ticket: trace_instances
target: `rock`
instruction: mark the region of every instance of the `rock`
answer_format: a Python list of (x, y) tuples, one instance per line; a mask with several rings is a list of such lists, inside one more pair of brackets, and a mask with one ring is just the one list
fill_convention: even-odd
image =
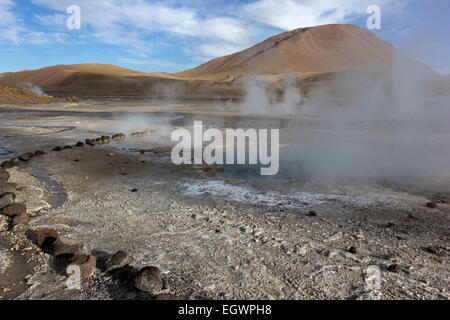
[(72, 149), (72, 147), (67, 145), (63, 147), (64, 150), (68, 150)]
[(340, 231), (338, 232), (330, 237), (329, 236), (328, 241), (336, 241), (341, 239), (342, 237), (342, 232)]
[(2, 213), (7, 216), (12, 217), (22, 214), (26, 213), (27, 209), (26, 210), (26, 205), (22, 203), (15, 203), (11, 204), (2, 210)]
[(36, 152), (34, 153), (36, 157), (42, 156), (46, 154), (47, 153), (41, 150), (36, 150), (38, 151), (34, 151)]
[(314, 211), (309, 211), (308, 216), (314, 217), (312, 216), (317, 216), (317, 213)]
[(96, 144), (103, 144), (103, 142), (102, 138), (96, 138), (95, 141)]
[(62, 237), (58, 237), (56, 241), (53, 244), (53, 249), (55, 256), (57, 256), (67, 254), (71, 254), (73, 255), (81, 253), (83, 249), (83, 245), (79, 240), (68, 238)]
[(394, 273), (400, 273), (401, 271), (401, 270), (400, 266), (396, 264), (391, 264), (393, 265), (389, 265), (387, 268), (388, 271)]
[(356, 254), (357, 250), (355, 246), (351, 246), (348, 250), (349, 253)]
[(7, 192), (9, 193), (5, 193), (1, 195), (0, 196), (0, 210), (3, 209), (8, 206), (14, 203), (15, 201), (15, 194), (13, 193)]
[(104, 144), (105, 142), (105, 144), (110, 142), (110, 137), (108, 136), (101, 136), (101, 138), (103, 142)]
[(84, 147), (84, 143), (80, 141), (79, 140), (76, 144), (76, 147)]
[(10, 193), (15, 193), (17, 190), (17, 184), (13, 183), (5, 182), (7, 183), (0, 183), (0, 196), (1, 194)]
[(77, 97), (75, 96), (71, 96), (66, 98), (67, 102), (74, 103), (78, 103), (79, 101)]
[(138, 190), (137, 188), (132, 188), (134, 189), (129, 190), (134, 193), (139, 191)]
[(93, 146), (95, 146), (95, 140), (87, 139), (85, 139), (85, 141), (86, 145)]
[(33, 157), (34, 159), (34, 155), (35, 154), (27, 152), (29, 153), (25, 153), (19, 156), (18, 158), (20, 161), (24, 161), (25, 162), (30, 161)]
[(433, 201), (431, 202), (429, 202), (425, 205), (429, 208), (433, 208), (431, 209), (437, 208), (437, 203)]
[(42, 248), (50, 248), (59, 237), (57, 230), (50, 228), (44, 228), (37, 230), (37, 245)]
[(155, 298), (155, 300), (164, 301), (168, 301), (185, 300), (182, 298), (171, 294), (165, 293), (161, 294), (158, 294)]
[(12, 223), (12, 226), (21, 225), (19, 224), (25, 225), (29, 224), (30, 220), (30, 219), (29, 215), (25, 212), (26, 213), (17, 214), (19, 215), (14, 216)]
[(426, 250), (429, 253), (435, 254), (439, 254), (441, 251), (441, 250), (438, 246), (434, 245), (431, 245), (427, 247)]
[(150, 267), (145, 267), (141, 269), (139, 273), (135, 279), (135, 287), (141, 291), (148, 292), (154, 294), (162, 289), (164, 284), (163, 283), (162, 276), (160, 271), (157, 267), (153, 266), (148, 266)]
[(54, 151), (58, 152), (62, 151), (62, 148), (58, 146), (55, 147), (51, 150)]
[(8, 181), (10, 177), (9, 173), (4, 169), (0, 169), (0, 182), (1, 180), (4, 181)]
[(70, 258), (68, 266), (77, 266), (80, 268), (81, 274), (81, 280), (84, 280), (90, 278), (94, 273), (96, 266), (96, 264), (97, 260), (95, 256), (89, 255), (79, 254), (77, 254)]
[(3, 161), (0, 166), (3, 168), (1, 169), (9, 169), (14, 167), (15, 165), (15, 164), (13, 160), (5, 160), (7, 161)]
[(116, 134), (112, 136), (112, 140), (121, 140), (125, 138), (126, 137), (125, 134), (121, 133), (117, 134)]
[(119, 251), (112, 256), (106, 261), (105, 266), (107, 271), (112, 271), (117, 269), (122, 268), (130, 264), (132, 261), (131, 257), (124, 251)]

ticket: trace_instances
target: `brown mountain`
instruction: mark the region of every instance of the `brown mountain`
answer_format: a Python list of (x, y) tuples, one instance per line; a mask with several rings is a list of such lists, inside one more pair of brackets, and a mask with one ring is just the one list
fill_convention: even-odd
[[(18, 87), (28, 82), (43, 88), (46, 93), (58, 95), (108, 95), (171, 96), (235, 96), (243, 93), (243, 87), (248, 76), (258, 75), (266, 81), (275, 85), (283, 81), (287, 74), (296, 80), (300, 86), (309, 87), (317, 82), (326, 82), (337, 75), (352, 72), (370, 74), (370, 78), (364, 77), (367, 81), (373, 81), (382, 73), (390, 69), (397, 57), (396, 49), (388, 42), (381, 39), (369, 30), (352, 25), (339, 25), (335, 24), (299, 29), (283, 33), (270, 38), (246, 50), (212, 60), (195, 68), (174, 74), (160, 73), (147, 73), (126, 69), (111, 65), (97, 64), (62, 65), (31, 71), (23, 71), (15, 73), (5, 73), (0, 75), (0, 85)], [(408, 68), (419, 69), (421, 73), (435, 79), (438, 75), (424, 65), (417, 62), (408, 61)]]
[(242, 75), (254, 74), (261, 75), (276, 75), (287, 71), (301, 74), (326, 73), (361, 69), (370, 70), (378, 70), (387, 68), (393, 61), (396, 50), (390, 43), (379, 38), (369, 30), (352, 25), (326, 25), (315, 27), (298, 29), (280, 34), (270, 38), (246, 50), (212, 60), (195, 68), (175, 74), (182, 78), (220, 79)]
[(189, 85), (186, 81), (175, 79), (170, 79), (138, 71), (131, 70), (108, 64), (104, 64), (88, 63), (89, 64), (64, 65), (60, 65), (48, 67), (36, 70), (28, 70), (12, 73), (4, 73), (0, 75), (0, 85), (20, 88), (28, 86), (30, 83), (43, 89), (47, 94), (59, 96), (76, 95), (99, 96), (132, 96), (161, 95), (167, 93), (163, 90), (168, 83), (175, 89), (182, 89)]

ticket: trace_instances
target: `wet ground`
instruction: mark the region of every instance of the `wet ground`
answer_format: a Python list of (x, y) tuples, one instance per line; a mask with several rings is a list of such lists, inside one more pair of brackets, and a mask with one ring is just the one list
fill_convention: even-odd
[[(421, 167), (424, 174), (409, 175), (416, 167), (389, 166), (386, 174), (361, 175), (368, 167), (350, 168), (344, 165), (327, 171), (329, 161), (313, 166), (316, 158), (307, 156), (316, 153), (316, 136), (342, 138), (341, 132), (361, 132), (361, 121), (350, 121), (337, 128), (334, 120), (313, 115), (290, 117), (247, 116), (218, 108), (208, 109), (209, 102), (169, 104), (119, 101), (105, 105), (100, 102), (69, 107), (59, 106), (6, 106), (0, 108), (0, 148), (16, 154), (41, 149), (49, 153), (11, 170), (11, 180), (24, 188), (22, 197), (28, 202), (33, 213), (31, 230), (51, 225), (62, 234), (82, 240), (88, 250), (100, 260), (119, 250), (125, 250), (133, 256), (133, 269), (154, 264), (164, 271), (165, 292), (192, 299), (322, 299), (449, 299), (449, 205), (441, 202), (436, 210), (427, 208), (426, 203), (436, 197), (449, 199), (449, 172), (443, 167), (436, 176), (431, 170), (436, 164)], [(170, 135), (174, 127), (191, 127), (194, 120), (202, 120), (205, 126), (221, 128), (280, 128), (282, 149), (280, 174), (266, 180), (253, 172), (259, 167), (224, 166), (224, 171), (215, 173), (202, 166), (174, 166), (168, 152), (137, 152), (171, 145)], [(135, 290), (129, 275), (113, 275), (103, 272), (100, 266), (92, 279), (84, 283), (81, 291), (65, 289), (66, 276), (56, 271), (51, 264), (34, 274), (28, 289), (6, 296), (33, 299), (145, 299), (152, 298)], [(371, 134), (364, 139), (371, 148), (357, 148), (359, 156), (385, 150), (386, 133), (392, 125), (390, 119), (371, 123)], [(126, 133), (129, 138), (106, 145), (51, 152), (54, 146), (73, 145), (77, 140), (119, 132)], [(381, 269), (381, 286), (376, 290), (369, 289), (366, 281), (371, 265)], [(428, 144), (426, 138), (411, 145), (399, 140), (411, 155)], [(330, 143), (328, 158), (340, 161), (335, 150), (348, 147)], [(130, 132), (149, 130), (148, 135), (132, 139)], [(6, 288), (13, 276), (5, 272), (1, 285)], [(376, 161), (361, 161), (368, 164), (383, 163), (387, 156), (379, 156)], [(433, 155), (442, 150), (442, 145), (433, 146)], [(447, 136), (440, 131), (445, 146)], [(10, 158), (4, 150), (0, 158)], [(430, 253), (429, 246), (439, 248)]]

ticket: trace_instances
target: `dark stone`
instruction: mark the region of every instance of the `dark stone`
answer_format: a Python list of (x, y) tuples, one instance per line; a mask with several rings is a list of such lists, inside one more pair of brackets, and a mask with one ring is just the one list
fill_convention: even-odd
[(401, 268), (400, 266), (396, 264), (391, 264), (393, 265), (389, 265), (387, 268), (388, 271), (394, 273), (399, 273), (401, 272)]
[(22, 213), (15, 216), (14, 217), (12, 223), (13, 226), (19, 225), (20, 224), (25, 225), (29, 224), (30, 220), (30, 218), (28, 214), (26, 213)]
[(55, 256), (63, 255), (67, 254), (71, 254), (73, 255), (81, 253), (83, 249), (83, 245), (79, 240), (73, 239), (68, 238), (58, 237), (56, 241), (53, 244), (53, 249)]
[(52, 149), (52, 151), (56, 151), (57, 152), (62, 151), (62, 148), (58, 146), (56, 146), (56, 147)]
[(1, 183), (0, 184), (0, 196), (1, 194), (10, 193), (15, 193), (17, 190), (17, 184), (8, 182), (3, 182)]
[(428, 202), (426, 205), (427, 207), (432, 209), (437, 208), (437, 203), (433, 201), (434, 202)]
[(93, 146), (95, 146), (95, 140), (89, 139), (85, 139), (85, 141), (86, 145)]
[(7, 216), (12, 217), (22, 214), (26, 213), (27, 212), (26, 205), (22, 203), (14, 203), (12, 204), (11, 204), (2, 210), (2, 213)]
[(42, 156), (46, 154), (47, 153), (41, 150), (37, 150), (36, 152), (35, 150), (35, 156), (37, 157)]
[(76, 147), (84, 147), (84, 143), (80, 141), (76, 143)]
[(30, 161), (33, 157), (34, 159), (34, 155), (35, 154), (27, 152), (29, 153), (25, 153), (19, 156), (18, 158), (20, 161), (24, 161), (25, 162)]
[(37, 245), (42, 248), (50, 248), (59, 237), (57, 230), (50, 228), (43, 228), (38, 230), (36, 235), (37, 239)]
[(72, 147), (67, 145), (63, 147), (64, 150), (68, 150), (72, 149)]
[(137, 188), (132, 188), (134, 189), (129, 190), (134, 193), (139, 191), (138, 190)]
[(91, 255), (77, 254), (70, 258), (68, 266), (77, 266), (80, 268), (81, 274), (81, 280), (84, 280), (90, 278), (94, 273), (97, 261), (96, 257)]
[(160, 271), (157, 267), (153, 266), (148, 266), (150, 267), (145, 267), (141, 269), (139, 273), (136, 277), (134, 282), (136, 288), (142, 291), (147, 292), (154, 294), (162, 289), (164, 285), (163, 283), (162, 276)]
[(5, 193), (1, 195), (0, 196), (0, 210), (3, 209), (8, 206), (14, 203), (15, 201), (15, 194), (13, 193), (7, 192), (9, 193)]
[(356, 254), (357, 250), (355, 246), (351, 246), (348, 250), (349, 253)]
[(117, 133), (119, 134), (116, 134), (112, 136), (112, 140), (121, 140), (125, 138), (126, 137), (125, 134), (121, 133)]
[(441, 250), (438, 246), (434, 245), (431, 245), (426, 248), (427, 253), (428, 252), (434, 254), (438, 254), (442, 251)]
[(8, 181), (10, 177), (9, 173), (5, 170), (4, 169), (0, 169), (0, 180), (7, 181)]
[(7, 161), (3, 161), (0, 166), (3, 168), (1, 169), (9, 169), (14, 167), (15, 165), (15, 164), (13, 160), (5, 160)]
[(317, 216), (317, 213), (314, 211), (309, 211), (308, 216), (312, 216), (310, 217), (314, 216)]
[(108, 136), (102, 136), (101, 138), (104, 144), (105, 143), (109, 143), (110, 141), (110, 137)]
[(130, 264), (132, 261), (131, 257), (129, 256), (127, 252), (123, 251), (118, 251), (118, 252), (114, 254), (111, 258), (106, 261), (105, 266), (107, 271), (112, 271), (117, 269), (122, 268)]

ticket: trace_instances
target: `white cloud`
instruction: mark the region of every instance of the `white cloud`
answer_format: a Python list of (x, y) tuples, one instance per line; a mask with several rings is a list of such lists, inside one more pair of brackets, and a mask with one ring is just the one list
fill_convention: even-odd
[[(170, 7), (164, 2), (148, 2), (136, 0), (129, 0), (121, 1), (115, 0), (107, 1), (103, 0), (95, 1), (81, 0), (76, 3), (81, 7), (82, 24), (93, 30), (100, 40), (102, 36), (106, 42), (116, 41), (120, 39), (112, 38), (113, 34), (125, 34), (131, 30), (138, 32), (141, 38), (153, 32), (166, 32), (181, 36), (189, 36), (208, 41), (224, 41), (236, 44), (248, 44), (252, 34), (257, 30), (243, 20), (235, 18), (218, 16), (206, 17), (201, 16), (196, 9), (185, 6), (178, 6)], [(35, 4), (64, 13), (68, 5), (72, 4), (73, 0), (32, 0)], [(40, 15), (35, 18), (44, 26), (61, 24), (61, 14), (44, 16)]]
[(389, 14), (402, 8), (406, 0), (305, 0), (259, 0), (244, 6), (244, 11), (249, 18), (260, 23), (285, 30), (291, 30), (302, 27), (336, 23), (346, 23), (356, 16), (365, 15), (369, 5), (376, 4), (380, 6), (383, 13)]

